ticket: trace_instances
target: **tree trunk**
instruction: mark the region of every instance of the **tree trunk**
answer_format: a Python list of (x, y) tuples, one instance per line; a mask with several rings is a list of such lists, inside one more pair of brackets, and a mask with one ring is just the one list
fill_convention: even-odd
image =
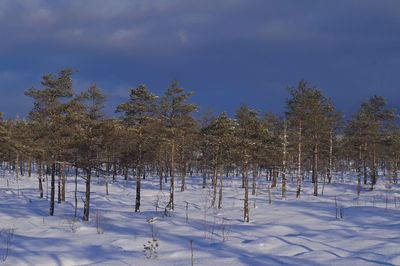
[(364, 178), (364, 185), (368, 184), (367, 183), (367, 165), (366, 160), (367, 148), (367, 146), (368, 148), (367, 143), (364, 143), (364, 153), (363, 162)]
[(77, 193), (78, 177), (78, 169), (76, 166), (75, 171), (75, 179), (74, 198), (75, 203), (74, 208), (74, 217), (77, 217), (77, 210), (78, 206), (77, 208), (78, 202)]
[(218, 207), (219, 209), (222, 208), (222, 204), (223, 188), (223, 176), (222, 172), (223, 172), (222, 170), (221, 173), (219, 175), (219, 192)]
[(182, 181), (181, 188), (181, 192), (185, 191), (186, 187), (186, 174), (187, 170), (186, 168), (186, 164), (187, 163), (183, 162), (184, 165), (182, 171)]
[(50, 201), (50, 210), (49, 212), (50, 216), (53, 216), (54, 214), (55, 194), (55, 180), (56, 166), (55, 162), (53, 162), (51, 168), (51, 184)]
[(29, 163), (28, 168), (28, 177), (31, 177), (32, 169), (32, 160), (29, 156), (29, 158), (28, 165)]
[(164, 172), (162, 167), (160, 170), (159, 177), (159, 190), (162, 191), (163, 187), (163, 176)]
[(141, 171), (142, 167), (138, 167), (136, 175), (136, 195), (135, 208), (135, 212), (139, 212), (140, 211), (141, 195)]
[(277, 184), (277, 170), (278, 169), (274, 168), (272, 170), (272, 177), (271, 184), (271, 188), (275, 188)]
[(244, 166), (243, 168), (243, 172), (242, 174), (245, 192), (244, 199), (244, 222), (248, 223), (249, 221), (249, 188), (248, 175), (247, 166)]
[(313, 160), (312, 173), (312, 177), (314, 184), (314, 196), (318, 196), (318, 145), (316, 144), (314, 145), (313, 154)]
[(90, 194), (91, 176), (91, 168), (87, 168), (86, 171), (86, 183), (85, 198), (83, 214), (83, 221), (89, 221), (90, 203)]
[(124, 180), (128, 180), (128, 171), (129, 171), (127, 166), (126, 168), (125, 166), (124, 171)]
[(364, 185), (368, 184), (367, 183), (367, 167), (365, 158), (364, 157), (363, 164), (363, 173), (364, 177), (363, 175), (364, 179), (363, 177)]
[(252, 195), (255, 195), (256, 193), (256, 180), (258, 173), (257, 169), (257, 165), (255, 164), (253, 165), (252, 178)]
[(203, 179), (202, 187), (203, 189), (206, 188), (206, 183), (207, 173), (204, 169), (202, 173)]
[(218, 179), (217, 174), (218, 176), (217, 170), (217, 166), (214, 166), (212, 182), (213, 190), (213, 194), (211, 206), (213, 209), (215, 206), (216, 197), (217, 189), (217, 177)]
[(61, 164), (60, 167), (61, 183), (61, 201), (65, 202), (66, 194), (66, 183), (65, 168), (64, 164)]
[(333, 133), (331, 129), (330, 136), (330, 140), (329, 157), (329, 164), (327, 174), (328, 179), (328, 183), (331, 184), (332, 174), (333, 157)]
[(287, 153), (287, 123), (285, 119), (284, 123), (284, 127), (283, 144), (283, 153), (282, 172), (282, 198), (285, 199), (286, 197), (286, 177)]
[(171, 159), (170, 178), (170, 194), (169, 207), (170, 211), (171, 209), (174, 210), (174, 177), (175, 159), (175, 141), (172, 141), (171, 146)]
[(301, 187), (302, 177), (302, 169), (301, 171), (302, 163), (302, 122), (300, 121), (299, 129), (298, 134), (298, 160), (297, 179), (297, 185), (296, 194), (296, 198), (300, 198)]
[(43, 188), (42, 175), (43, 177), (42, 169), (42, 165), (40, 161), (39, 162), (39, 167), (38, 171), (39, 179), (38, 177), (39, 184), (39, 188), (40, 198), (43, 198)]
[(19, 164), (19, 154), (17, 153), (16, 161), (15, 163), (16, 167), (15, 171), (16, 173), (17, 189), (17, 196), (19, 196), (19, 168), (18, 170)]
[(371, 182), (371, 190), (375, 189), (374, 188), (374, 184), (375, 186), (377, 182), (377, 170), (376, 153), (376, 146), (374, 143), (373, 148), (373, 156), (372, 165)]
[(24, 164), (23, 160), (20, 160), (19, 164), (20, 162), (20, 169), (19, 167), (20, 171), (21, 176), (24, 176)]
[(113, 164), (113, 171), (112, 182), (114, 183), (116, 178), (117, 172), (117, 165), (115, 161)]
[(62, 203), (61, 202), (61, 174), (60, 163), (58, 166), (58, 195), (57, 200), (58, 198), (58, 204)]

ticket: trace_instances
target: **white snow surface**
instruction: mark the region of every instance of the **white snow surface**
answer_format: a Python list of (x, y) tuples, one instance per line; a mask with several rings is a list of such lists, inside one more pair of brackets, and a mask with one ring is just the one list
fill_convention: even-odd
[[(325, 186), (323, 196), (312, 196), (312, 184), (305, 180), (300, 200), (295, 198), (296, 182), (289, 179), (287, 198), (281, 200), (281, 186), (272, 189), (272, 204), (268, 203), (267, 182), (263, 176), (258, 178), (257, 195), (250, 195), (250, 224), (243, 223), (243, 191), (239, 177), (224, 177), (223, 208), (210, 208), (212, 191), (209, 179), (207, 189), (202, 189), (202, 177), (187, 178), (187, 191), (180, 192), (180, 179), (176, 177), (175, 210), (164, 216), (163, 208), (168, 200), (169, 184), (163, 184), (165, 190), (159, 191), (158, 177), (142, 180), (141, 212), (134, 213), (135, 191), (135, 180), (119, 180), (109, 184), (109, 196), (105, 194), (104, 178), (93, 178), (92, 185), (90, 222), (81, 221), (85, 185), (83, 179), (79, 178), (78, 195), (79, 199), (78, 220), (74, 221), (74, 177), (68, 176), (66, 202), (56, 204), (54, 217), (48, 215), (49, 201), (46, 197), (46, 182), (44, 199), (39, 198), (37, 177), (20, 177), (18, 185), (14, 175), (2, 172), (0, 178), (0, 230), (4, 230), (0, 237), (0, 265), (191, 265), (191, 240), (193, 247), (194, 265), (344, 265), (400, 265), (400, 185), (390, 185), (382, 176), (374, 192), (364, 188), (357, 199), (356, 186), (350, 175), (336, 175), (331, 184)], [(151, 258), (147, 258), (143, 248), (152, 238), (151, 227), (158, 244)], [(5, 261), (1, 260), (6, 252), (6, 229), (15, 229), (8, 248), (9, 254)], [(335, 196), (343, 217), (336, 219)], [(188, 205), (188, 221), (186, 221), (186, 201)], [(99, 220), (99, 231), (95, 220)]]

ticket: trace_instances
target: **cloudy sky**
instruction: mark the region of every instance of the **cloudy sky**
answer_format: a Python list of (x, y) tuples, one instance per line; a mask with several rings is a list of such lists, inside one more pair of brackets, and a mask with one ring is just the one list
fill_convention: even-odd
[(375, 94), (386, 96), (391, 107), (400, 107), (400, 1), (396, 0), (338, 0), (332, 1), (286, 0), (89, 0), (84, 1), (76, 0), (0, 0), (0, 111), (6, 112), (6, 117), (25, 116), (33, 105), (22, 93), (31, 86), (40, 87), (40, 79), (43, 73), (54, 73), (67, 66), (80, 70), (75, 76), (75, 85), (77, 89), (87, 88), (91, 83), (97, 83), (108, 96), (106, 111), (112, 114), (116, 104), (124, 101), (128, 94), (128, 89), (144, 82), (155, 94), (161, 94), (172, 80), (177, 79), (184, 88), (194, 92), (193, 101), (201, 106), (202, 110), (211, 108), (216, 112), (226, 111), (232, 114), (240, 104), (245, 103), (261, 111), (283, 113), (288, 86), (296, 86), (300, 79), (304, 79), (318, 87), (348, 115), (355, 111), (361, 102)]

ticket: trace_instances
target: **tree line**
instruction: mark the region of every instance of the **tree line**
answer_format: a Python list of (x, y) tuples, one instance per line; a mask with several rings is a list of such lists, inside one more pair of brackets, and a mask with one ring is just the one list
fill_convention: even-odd
[(303, 185), (310, 176), (314, 197), (324, 192), (324, 187), (332, 182), (334, 171), (353, 171), (357, 179), (357, 194), (364, 186), (372, 190), (378, 181), (378, 172), (383, 171), (389, 182), (397, 183), (400, 157), (400, 133), (396, 110), (388, 108), (384, 97), (374, 96), (362, 103), (359, 109), (349, 120), (345, 120), (332, 101), (317, 88), (302, 80), (296, 87), (289, 88), (284, 115), (279, 116), (269, 112), (263, 114), (245, 105), (240, 106), (233, 118), (224, 113), (216, 115), (207, 113), (197, 120), (192, 116), (198, 107), (190, 102), (191, 93), (185, 90), (174, 80), (160, 97), (154, 94), (144, 85), (129, 90), (128, 99), (116, 107), (117, 118), (106, 118), (102, 111), (106, 97), (95, 84), (80, 93), (75, 92), (72, 78), (75, 71), (64, 69), (55, 74), (46, 74), (42, 77), (41, 88), (29, 88), (24, 94), (33, 100), (33, 107), (27, 119), (4, 120), (0, 113), (0, 154), (1, 168), (14, 170), (17, 177), (37, 173), (39, 197), (43, 197), (43, 186), (44, 176), (50, 175), (50, 203), (49, 214), (54, 215), (56, 197), (59, 204), (65, 200), (66, 169), (73, 170), (75, 174), (75, 217), (77, 213), (77, 178), (83, 172), (86, 185), (82, 220), (89, 221), (91, 181), (93, 175), (103, 175), (106, 179), (106, 193), (108, 193), (108, 183), (120, 178), (134, 178), (136, 191), (135, 212), (141, 211), (141, 180), (147, 178), (156, 178), (160, 191), (165, 185), (169, 190), (169, 200), (164, 211), (174, 210), (174, 191), (185, 191), (187, 179), (194, 175), (202, 177), (202, 187), (212, 186), (212, 207), (223, 208), (223, 183), (230, 176), (240, 176), (244, 195), (243, 220), (249, 223), (249, 193), (255, 194), (257, 185), (262, 175), (270, 182), (270, 188), (275, 188), (280, 181), (281, 197), (285, 198), (288, 179), (296, 183), (296, 197), (300, 197)]

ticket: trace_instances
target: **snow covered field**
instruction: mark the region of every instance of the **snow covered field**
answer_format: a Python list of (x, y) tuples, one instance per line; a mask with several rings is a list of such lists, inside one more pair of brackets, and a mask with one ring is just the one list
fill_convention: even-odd
[[(348, 176), (335, 176), (334, 184), (325, 186), (324, 196), (312, 197), (311, 185), (306, 180), (300, 200), (294, 197), (295, 184), (289, 183), (288, 199), (280, 200), (280, 185), (272, 190), (272, 204), (268, 203), (267, 183), (265, 178), (259, 177), (257, 196), (250, 196), (250, 224), (242, 223), (243, 191), (240, 187), (240, 179), (231, 177), (225, 179), (223, 209), (209, 209), (212, 189), (201, 189), (201, 178), (188, 179), (188, 191), (175, 193), (176, 210), (171, 212), (169, 217), (163, 215), (163, 208), (156, 205), (165, 206), (168, 196), (168, 184), (163, 193), (158, 190), (158, 179), (149, 178), (143, 181), (141, 213), (134, 213), (135, 182), (120, 180), (109, 186), (110, 194), (106, 197), (103, 179), (93, 178), (90, 222), (74, 221), (73, 177), (69, 177), (66, 203), (56, 204), (55, 217), (48, 216), (48, 200), (38, 198), (36, 178), (21, 177), (18, 186), (14, 177), (8, 174), (0, 176), (0, 230), (3, 229), (0, 241), (0, 265), (191, 265), (191, 244), (193, 248), (194, 265), (396, 265), (400, 265), (400, 185), (385, 186), (381, 178), (375, 191), (363, 190), (357, 200), (355, 183), (351, 182)], [(79, 218), (83, 208), (84, 184), (80, 179), (79, 188)], [(7, 235), (12, 235), (8, 250), (9, 254), (5, 261), (1, 261), (6, 251)], [(336, 197), (338, 209), (334, 206)], [(151, 244), (153, 237), (158, 240)]]

